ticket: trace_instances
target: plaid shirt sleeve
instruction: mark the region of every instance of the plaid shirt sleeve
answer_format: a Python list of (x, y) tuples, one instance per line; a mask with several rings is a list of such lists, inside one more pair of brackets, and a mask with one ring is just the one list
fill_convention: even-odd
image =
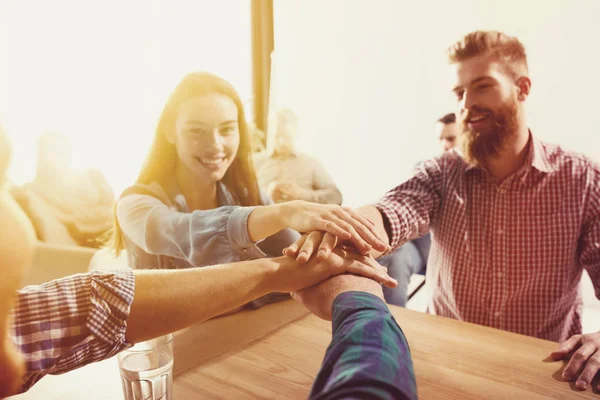
[(131, 345), (125, 340), (126, 322), (133, 298), (135, 283), (132, 270), (114, 272), (96, 271), (85, 274), (79, 274), (56, 280), (41, 285), (29, 286), (18, 291), (17, 299), (13, 313), (13, 324), (11, 335), (17, 347), (25, 357), (27, 371), (21, 389), (21, 393), (27, 390), (47, 374), (61, 374), (94, 362), (109, 358)]
[(445, 155), (422, 163), (416, 168), (412, 177), (388, 192), (375, 205), (382, 215), (386, 224), (391, 248), (390, 253), (409, 240), (422, 236), (427, 233), (436, 217), (441, 206), (444, 179), (443, 174), (444, 165), (447, 161)]
[(408, 345), (403, 333), (383, 301), (376, 296), (362, 292), (347, 292), (337, 296), (333, 306), (333, 338), (311, 392), (310, 399), (397, 399), (417, 399), (417, 390), (412, 361)]

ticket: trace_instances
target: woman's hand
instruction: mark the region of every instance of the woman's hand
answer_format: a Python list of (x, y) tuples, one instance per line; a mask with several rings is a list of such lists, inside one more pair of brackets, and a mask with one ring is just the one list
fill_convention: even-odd
[[(353, 245), (361, 255), (365, 255), (373, 249), (380, 251), (386, 251), (388, 246), (378, 235), (373, 224), (366, 218), (351, 208), (334, 205), (326, 205), (302, 201), (293, 201), (277, 205), (280, 209), (279, 217), (283, 225), (302, 233), (316, 231), (321, 231), (331, 234), (326, 239), (331, 242), (335, 238), (339, 241), (344, 241)], [(331, 249), (335, 248), (334, 244)]]
[(377, 263), (372, 257), (359, 254), (341, 249), (334, 249), (331, 253), (329, 257), (321, 261), (313, 259), (305, 265), (300, 265), (294, 260), (287, 257), (280, 258), (278, 262), (279, 266), (276, 281), (272, 286), (275, 290), (283, 292), (294, 292), (316, 284), (337, 275), (344, 274), (352, 274), (369, 278), (388, 287), (392, 288), (397, 286), (397, 281), (389, 276), (386, 268)]
[[(341, 248), (348, 251), (355, 252), (359, 251), (348, 241), (341, 241), (335, 236), (327, 232), (315, 231), (308, 234), (303, 235), (294, 243), (283, 250), (283, 254), (289, 257), (296, 258), (300, 264), (305, 264), (316, 252), (316, 261), (322, 261), (327, 259), (335, 248)], [(386, 251), (388, 246), (386, 246)]]

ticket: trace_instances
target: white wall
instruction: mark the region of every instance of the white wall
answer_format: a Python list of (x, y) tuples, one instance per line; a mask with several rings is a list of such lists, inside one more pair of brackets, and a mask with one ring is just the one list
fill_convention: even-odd
[(149, 1), (91, 0), (0, 0), (0, 121), (11, 138), (16, 151), (9, 177), (19, 184), (33, 178), (35, 171), (35, 144), (39, 133), (55, 129), (70, 138), (74, 152), (73, 165), (78, 168), (96, 167), (102, 170), (117, 193), (134, 182), (153, 137), (156, 123), (170, 93), (185, 74), (199, 70), (210, 71), (228, 79), (236, 88), (244, 101), (250, 100), (252, 95), (250, 17), (250, 0), (155, 0)]
[(556, 142), (600, 160), (600, 23), (600, 0), (509, 0), (499, 1), (463, 0), (416, 1), (394, 0), (274, 0), (276, 56), (277, 60), (276, 91), (277, 106), (291, 106), (300, 117), (299, 147), (322, 160), (342, 190), (346, 204), (355, 206), (372, 201), (406, 177), (415, 162), (439, 151), (434, 136), (434, 122), (439, 116), (454, 110), (454, 101), (450, 95), (448, 69), (445, 58), (445, 49), (467, 32), (478, 29), (497, 29), (516, 36), (526, 45), (534, 91), (529, 100), (530, 125), (535, 134), (545, 140)]

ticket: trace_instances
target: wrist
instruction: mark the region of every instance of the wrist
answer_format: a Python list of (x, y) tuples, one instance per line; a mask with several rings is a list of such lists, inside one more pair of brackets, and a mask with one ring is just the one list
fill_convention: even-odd
[(273, 205), (258, 206), (248, 215), (248, 232), (252, 242), (257, 242), (270, 236), (278, 232), (284, 228), (281, 208), (279, 204), (271, 204)]
[(273, 234), (282, 230), (288, 227), (288, 223), (286, 222), (286, 218), (288, 214), (288, 202), (281, 203), (269, 205), (269, 219), (265, 222), (269, 224), (271, 229), (273, 230)]
[(278, 257), (259, 260), (265, 264), (265, 273), (264, 278), (262, 281), (262, 289), (265, 293), (278, 292), (287, 292), (288, 288), (285, 282), (290, 278), (290, 267), (292, 267), (294, 263), (293, 259), (285, 256)]

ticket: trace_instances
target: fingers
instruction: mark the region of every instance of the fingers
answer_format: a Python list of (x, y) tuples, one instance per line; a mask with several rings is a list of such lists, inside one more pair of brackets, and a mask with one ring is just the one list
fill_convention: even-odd
[(337, 247), (346, 252), (358, 255), (363, 255), (351, 244), (345, 244), (341, 245), (337, 245), (339, 246)]
[(298, 254), (297, 258), (298, 264), (305, 264), (311, 257), (315, 251), (315, 250), (321, 243), (323, 237), (323, 233), (319, 231), (316, 231), (311, 233), (307, 236), (305, 241)]
[(371, 221), (355, 210), (349, 207), (344, 207), (343, 210), (349, 218), (345, 218), (340, 214), (344, 214), (340, 211), (338, 211), (338, 216), (343, 219), (352, 224), (353, 227), (368, 244), (378, 251), (383, 252), (388, 249), (388, 244), (383, 241), (378, 235), (375, 226)]
[(596, 351), (596, 347), (593, 345), (588, 343), (580, 347), (572, 356), (570, 360), (564, 370), (562, 374), (562, 378), (567, 381), (573, 380), (578, 374), (584, 366), (589, 358)]
[(336, 236), (329, 233), (325, 233), (323, 237), (317, 253), (317, 261), (322, 261), (328, 258), (331, 254), (332, 250), (337, 246), (338, 240)]
[(367, 257), (351, 253), (346, 253), (346, 257), (353, 260), (348, 265), (346, 271), (353, 274), (361, 275), (374, 280), (388, 287), (393, 288), (397, 286), (398, 282), (387, 274), (387, 269), (379, 264), (370, 257)]
[(398, 284), (397, 280), (396, 280), (389, 275), (387, 268), (381, 265), (369, 255), (364, 257), (364, 260), (360, 260), (375, 269), (379, 271), (385, 276), (386, 280), (385, 282), (381, 282), (387, 287), (391, 288), (395, 288)]
[(349, 231), (350, 225), (342, 221), (338, 218), (333, 217), (333, 221), (329, 220), (322, 219), (318, 225), (318, 230), (330, 233), (342, 240), (348, 240), (353, 236)]
[(581, 390), (585, 390), (591, 383), (593, 379), (596, 375), (600, 369), (600, 350), (597, 350), (595, 346), (592, 346), (595, 353), (588, 358), (584, 368), (582, 372), (576, 382), (576, 387)]
[(301, 249), (305, 242), (308, 236), (309, 235), (302, 235), (297, 241), (283, 250), (283, 255), (285, 255), (289, 257), (296, 258), (300, 249)]
[[(341, 228), (346, 232), (350, 234), (350, 237), (346, 239), (354, 245), (361, 254), (366, 254), (372, 250), (372, 248), (362, 236), (357, 231), (352, 224), (341, 218), (335, 215), (329, 217), (331, 221)], [(346, 220), (347, 219), (351, 220), (351, 218), (346, 216)]]
[(567, 356), (580, 345), (580, 342), (582, 335), (575, 335), (560, 344), (559, 348), (550, 354), (551, 358), (556, 361), (563, 359)]

